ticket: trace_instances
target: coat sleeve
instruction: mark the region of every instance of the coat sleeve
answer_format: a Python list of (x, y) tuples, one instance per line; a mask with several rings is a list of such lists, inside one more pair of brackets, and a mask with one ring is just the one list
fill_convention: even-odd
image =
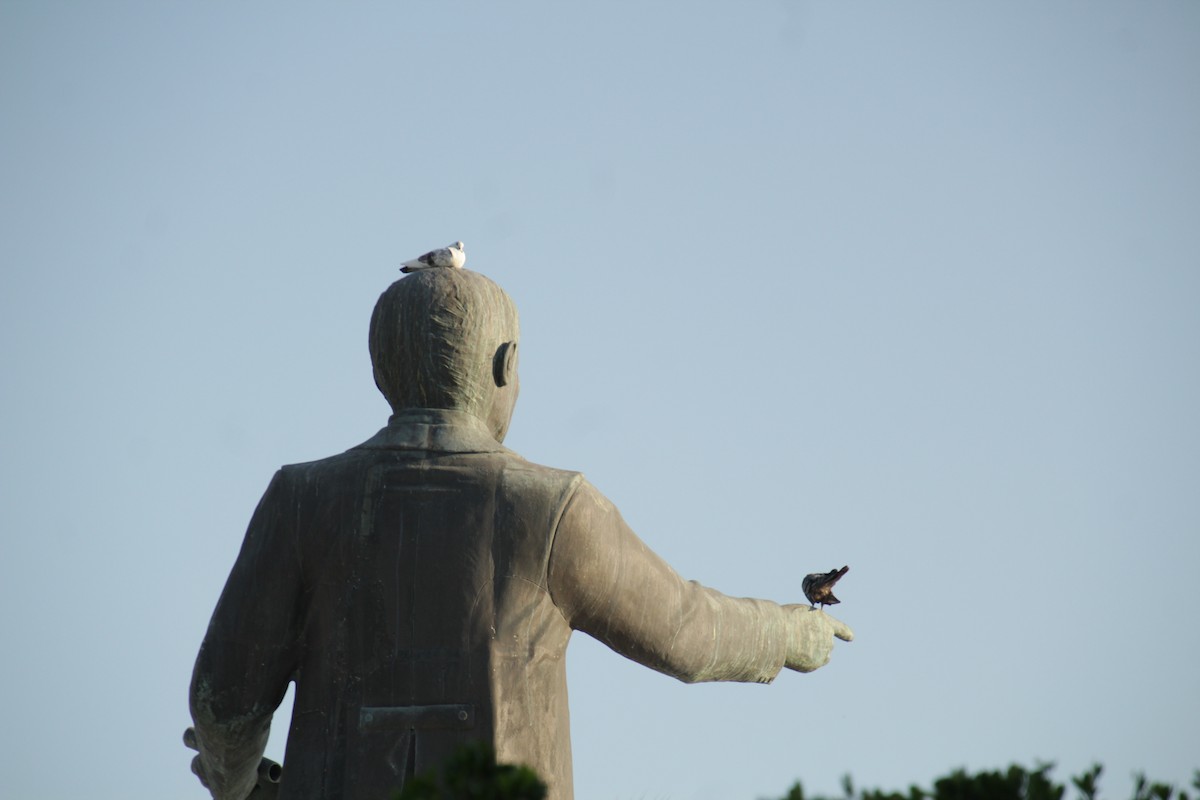
[(252, 517), (240, 551), (212, 617), (194, 667), (189, 700), (207, 785), (216, 800), (243, 800), (254, 788), (257, 769), (267, 742), (272, 715), (282, 699), (295, 670), (300, 613), (301, 575), (291, 494), (283, 470), (275, 475)]
[(686, 682), (714, 681), (771, 682), (784, 665), (789, 644), (785, 610), (775, 602), (730, 597), (692, 581), (685, 581), (633, 533), (614, 506), (586, 481), (582, 481), (563, 511), (552, 546), (548, 579), (551, 596), (573, 628), (588, 633), (622, 655)]

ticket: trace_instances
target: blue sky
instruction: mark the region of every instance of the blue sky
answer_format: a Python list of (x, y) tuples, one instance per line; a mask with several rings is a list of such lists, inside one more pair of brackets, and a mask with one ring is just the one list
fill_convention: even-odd
[[(372, 435), (388, 414), (372, 383), (365, 337), (371, 307), (406, 258), (462, 238), (472, 267), (504, 285), (522, 310), (522, 396), (507, 443), (531, 460), (586, 472), (644, 539), (683, 574), (729, 593), (795, 602), (803, 573), (850, 564), (836, 611), (859, 635), (817, 674), (783, 674), (773, 686), (680, 685), (576, 636), (569, 659), (577, 797), (718, 800), (779, 796), (798, 777), (810, 791), (835, 793), (845, 772), (860, 785), (898, 788), (948, 772), (1054, 759), (1061, 779), (1102, 760), (1110, 797), (1123, 796), (1133, 770), (1183, 784), (1200, 764), (1200, 626), (1195, 624), (1200, 536), (1200, 5), (1181, 2), (508, 4), (3, 3), (0, 7), (0, 609), (9, 646), (0, 674), (0, 771), (13, 798), (204, 798), (180, 743), (192, 660), (252, 509), (277, 466), (336, 453)], [(285, 727), (278, 724), (268, 752), (281, 757)]]

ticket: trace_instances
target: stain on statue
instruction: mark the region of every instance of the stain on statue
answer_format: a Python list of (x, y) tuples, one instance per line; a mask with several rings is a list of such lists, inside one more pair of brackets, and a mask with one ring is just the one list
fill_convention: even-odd
[(244, 800), (256, 787), (273, 712), (294, 680), (295, 700), (278, 797), (282, 800), (379, 800), (444, 760), (465, 742), (489, 743), (501, 762), (528, 765), (538, 772), (555, 800), (573, 796), (564, 653), (573, 630), (586, 632), (625, 657), (686, 682), (713, 681), (771, 682), (783, 668), (807, 672), (827, 664), (835, 638), (851, 640), (851, 630), (819, 609), (732, 597), (683, 579), (630, 530), (614, 505), (580, 474), (533, 464), (502, 446), (518, 394), (518, 314), (510, 297), (486, 276), (462, 269), (419, 271), (394, 283), (380, 297), (371, 319), (369, 341), (375, 381), (395, 412), (377, 435), (339, 455), (278, 470), (256, 510), (197, 657), (190, 692), (197, 755), (192, 768), (218, 800)]

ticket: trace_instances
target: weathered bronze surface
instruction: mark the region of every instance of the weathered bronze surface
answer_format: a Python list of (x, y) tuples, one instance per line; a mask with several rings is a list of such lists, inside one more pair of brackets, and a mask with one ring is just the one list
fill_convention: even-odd
[(215, 798), (242, 800), (255, 787), (272, 716), (292, 680), (296, 690), (279, 800), (383, 800), (413, 775), (439, 763), (463, 742), (487, 740), (502, 761), (530, 765), (549, 785), (551, 798), (571, 798), (572, 780), (564, 654), (572, 630), (584, 631), (631, 659), (684, 681), (770, 682), (783, 667), (808, 672), (827, 663), (835, 638), (852, 639), (849, 628), (810, 606), (729, 597), (682, 578), (635, 536), (613, 505), (580, 474), (532, 464), (502, 446), (517, 395), (518, 314), (507, 294), (480, 273), (455, 269), (430, 269), (399, 280), (382, 294), (371, 319), (370, 346), (376, 381), (394, 411), (386, 427), (361, 445), (325, 460), (284, 467), (274, 476), (253, 517), (197, 658), (190, 692), (199, 755), (194, 765)]

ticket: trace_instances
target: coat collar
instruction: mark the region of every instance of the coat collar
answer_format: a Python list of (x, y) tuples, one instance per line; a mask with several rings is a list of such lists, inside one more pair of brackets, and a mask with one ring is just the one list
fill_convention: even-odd
[(509, 452), (504, 446), (497, 442), (482, 420), (465, 412), (441, 409), (406, 409), (391, 415), (387, 426), (355, 449), (389, 449), (452, 453)]

